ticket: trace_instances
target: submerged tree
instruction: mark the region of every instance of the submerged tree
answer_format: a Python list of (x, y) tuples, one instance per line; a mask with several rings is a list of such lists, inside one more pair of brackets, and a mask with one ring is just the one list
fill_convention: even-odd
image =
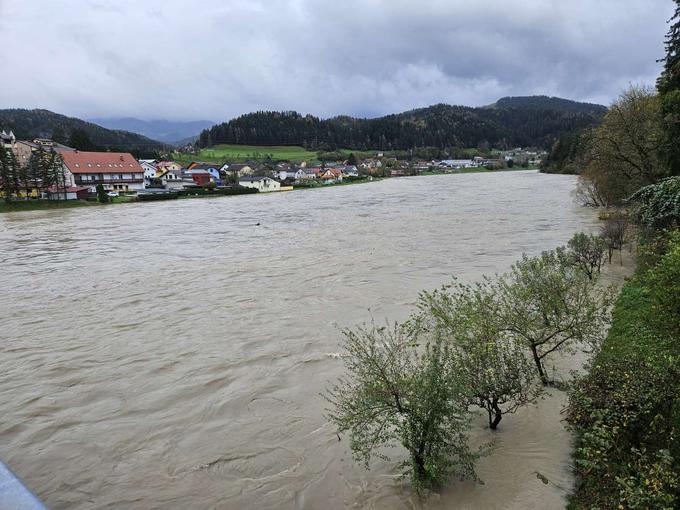
[(600, 272), (604, 256), (605, 242), (601, 237), (587, 234), (583, 232), (578, 232), (568, 241), (567, 248), (568, 248), (567, 255), (572, 263), (585, 274), (591, 280), (596, 279)]
[(609, 217), (601, 227), (600, 231), (600, 235), (604, 242), (608, 253), (608, 261), (611, 265), (613, 252), (615, 250), (619, 250), (622, 256), (622, 249), (626, 240), (628, 229), (628, 221), (626, 216), (619, 213)]
[(426, 336), (422, 330), (399, 325), (389, 328), (373, 326), (344, 331), (344, 356), (346, 375), (330, 388), (324, 396), (330, 404), (327, 414), (330, 421), (336, 425), (341, 433), (349, 432), (351, 448), (356, 459), (364, 462), (367, 468), (372, 457), (389, 459), (379, 448), (399, 443), (409, 452), (409, 460), (403, 463), (404, 474), (409, 476), (417, 490), (436, 486), (442, 483), (451, 475), (475, 479), (474, 463), (478, 455), (468, 447), (469, 416), (465, 404), (465, 385), (458, 374), (447, 343), (435, 335)]
[(553, 383), (546, 372), (545, 359), (555, 352), (572, 352), (578, 343), (596, 345), (602, 341), (609, 318), (609, 311), (613, 296), (612, 288), (598, 289), (596, 279), (592, 279), (568, 262), (555, 250), (533, 257), (524, 256), (513, 265), (510, 273), (499, 279), (499, 310), (501, 321), (507, 332), (529, 349), (540, 378), (544, 385)]
[(459, 372), (465, 382), (467, 405), (480, 407), (487, 412), (490, 429), (495, 430), (505, 414), (513, 413), (523, 406), (535, 401), (542, 389), (536, 383), (536, 376), (533, 364), (527, 357), (525, 347), (508, 334), (500, 319), (496, 284), (486, 279), (483, 283), (472, 286), (454, 283), (432, 293), (422, 293), (420, 301), (421, 314), (418, 318), (421, 323), (431, 323), (431, 327), (450, 342)]

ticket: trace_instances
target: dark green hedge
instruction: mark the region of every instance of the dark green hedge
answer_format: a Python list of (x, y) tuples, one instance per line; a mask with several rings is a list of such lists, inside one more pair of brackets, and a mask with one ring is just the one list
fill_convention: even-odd
[(611, 508), (671, 509), (679, 507), (680, 412), (680, 234), (675, 233), (667, 245), (668, 250), (653, 267), (641, 269), (623, 288), (614, 309), (612, 327), (588, 374), (578, 380), (571, 390), (567, 412), (568, 421), (575, 427), (577, 438), (574, 456), (577, 476), (577, 486), (569, 504), (572, 509)]
[(185, 197), (186, 196), (223, 196), (232, 195), (251, 194), (258, 193), (258, 189), (244, 187), (238, 186), (240, 187), (220, 188), (212, 190), (202, 188), (188, 189), (177, 192), (179, 196)]

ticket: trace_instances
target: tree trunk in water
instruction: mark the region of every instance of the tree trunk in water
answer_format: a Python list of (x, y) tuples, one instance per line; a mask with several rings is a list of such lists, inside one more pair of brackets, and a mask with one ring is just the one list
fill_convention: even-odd
[(420, 481), (424, 481), (426, 477), (425, 465), (422, 450), (424, 448), (420, 448), (418, 452), (415, 453), (413, 458), (415, 466), (415, 470), (416, 478)]
[(536, 348), (532, 346), (531, 349), (533, 358), (537, 368), (542, 384), (545, 386), (549, 385), (550, 382), (547, 378), (539, 356)]
[(497, 399), (493, 399), (487, 403), (487, 407), (489, 423), (489, 428), (492, 430), (496, 430), (498, 425), (502, 419), (502, 412), (497, 403)]

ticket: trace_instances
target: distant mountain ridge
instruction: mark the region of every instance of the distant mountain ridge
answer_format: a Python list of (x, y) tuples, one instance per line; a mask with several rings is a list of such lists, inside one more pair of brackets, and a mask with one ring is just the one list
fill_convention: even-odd
[(123, 130), (140, 134), (152, 139), (171, 144), (179, 145), (186, 142), (195, 140), (202, 131), (212, 126), (216, 123), (208, 120), (188, 121), (142, 120), (137, 118), (127, 117), (125, 118), (97, 118), (89, 119), (89, 121), (109, 129)]
[(261, 145), (303, 145), (310, 148), (332, 149), (339, 148), (364, 149), (409, 149), (419, 147), (451, 148), (474, 147), (485, 144), (496, 147), (532, 146), (548, 149), (562, 134), (599, 124), (607, 110), (604, 106), (545, 96), (504, 97), (491, 105), (478, 108), (440, 104), (370, 119), (341, 116), (325, 119), (293, 112), (281, 112), (263, 111), (246, 114), (203, 131), (197, 143), (203, 147), (219, 143)]
[(159, 151), (165, 149), (165, 144), (136, 133), (125, 131), (108, 129), (93, 123), (70, 117), (42, 109), (5, 109), (0, 111), (0, 128), (7, 131), (12, 130), (18, 139), (53, 138), (57, 141), (67, 143), (70, 135), (75, 130), (80, 130), (86, 133), (93, 144), (102, 149), (119, 150), (129, 152), (146, 152)]
[(504, 97), (500, 99), (495, 103), (489, 106), (491, 108), (517, 108), (538, 109), (580, 113), (589, 112), (599, 112), (603, 114), (607, 112), (607, 107), (598, 104), (574, 101), (557, 97), (553, 97), (542, 95), (536, 96), (526, 96)]

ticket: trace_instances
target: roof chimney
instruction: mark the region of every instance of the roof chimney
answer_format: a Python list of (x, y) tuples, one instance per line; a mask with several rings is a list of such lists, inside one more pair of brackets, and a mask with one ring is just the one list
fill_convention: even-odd
[(121, 155), (119, 156), (120, 160), (120, 161), (124, 161), (124, 159), (123, 155)]

